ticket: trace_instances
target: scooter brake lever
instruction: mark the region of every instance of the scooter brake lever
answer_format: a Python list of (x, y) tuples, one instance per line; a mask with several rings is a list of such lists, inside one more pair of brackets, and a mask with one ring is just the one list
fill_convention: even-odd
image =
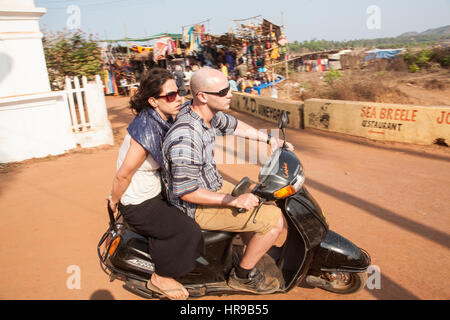
[[(243, 213), (247, 211), (246, 209), (242, 208), (237, 208), (238, 213)], [(260, 204), (258, 205), (258, 209), (257, 209), (258, 211), (261, 206), (263, 202), (264, 204), (264, 199), (263, 201), (260, 197)], [(256, 223), (255, 221), (254, 223)]]
[(256, 224), (256, 217), (259, 212), (260, 208), (261, 208), (265, 201), (262, 199), (261, 198), (260, 203), (257, 209), (256, 210), (253, 221), (254, 224)]

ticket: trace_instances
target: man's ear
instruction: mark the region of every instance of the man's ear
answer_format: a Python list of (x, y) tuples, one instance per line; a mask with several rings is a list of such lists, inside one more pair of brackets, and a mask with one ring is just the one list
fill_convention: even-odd
[(207, 99), (206, 93), (205, 95), (203, 92), (199, 92), (197, 95), (197, 97), (201, 103), (206, 104), (208, 100)]

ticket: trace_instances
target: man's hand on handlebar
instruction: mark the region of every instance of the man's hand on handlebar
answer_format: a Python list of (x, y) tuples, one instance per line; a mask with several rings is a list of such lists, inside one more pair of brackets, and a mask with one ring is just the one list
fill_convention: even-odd
[[(272, 138), (270, 141), (271, 152), (272, 152), (277, 149), (282, 147), (284, 143), (285, 142), (281, 139)], [(294, 147), (291, 143), (287, 142), (286, 141), (286, 146), (289, 151), (294, 151)]]
[(251, 193), (247, 193), (239, 196), (234, 199), (231, 203), (231, 205), (237, 208), (241, 208), (247, 210), (251, 210), (259, 205), (259, 198), (253, 194)]

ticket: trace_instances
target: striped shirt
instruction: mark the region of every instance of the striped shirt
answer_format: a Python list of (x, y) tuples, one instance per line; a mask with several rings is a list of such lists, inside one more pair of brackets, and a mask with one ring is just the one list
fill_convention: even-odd
[(176, 120), (165, 137), (162, 150), (164, 164), (163, 179), (167, 189), (167, 197), (169, 202), (176, 206), (191, 217), (195, 219), (196, 204), (184, 201), (180, 197), (201, 188), (206, 189), (213, 192), (219, 190), (222, 186), (223, 179), (218, 171), (214, 157), (215, 135), (232, 135), (237, 127), (238, 119), (218, 111), (211, 121), (211, 129), (207, 126), (202, 118), (190, 108), (192, 101), (188, 101), (182, 108), (177, 116)]

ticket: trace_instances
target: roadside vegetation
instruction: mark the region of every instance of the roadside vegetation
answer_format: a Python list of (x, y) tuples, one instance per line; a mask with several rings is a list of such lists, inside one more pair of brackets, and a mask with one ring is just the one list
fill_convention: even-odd
[(65, 76), (76, 76), (80, 77), (85, 76), (90, 80), (93, 80), (96, 74), (102, 73), (102, 62), (100, 49), (94, 39), (80, 31), (72, 32), (67, 32), (49, 33), (44, 33), (43, 43), (48, 72), (52, 90), (64, 90)]
[(341, 41), (333, 41), (313, 39), (301, 42), (295, 41), (289, 44), (289, 51), (292, 53), (299, 53), (320, 51), (333, 50), (339, 50), (351, 48), (377, 48), (382, 49), (393, 48), (405, 48), (426, 47), (438, 45), (442, 43), (450, 41), (450, 25), (430, 30), (421, 33), (411, 32), (406, 33), (397, 37), (393, 37), (370, 39), (347, 40)]
[[(410, 48), (393, 59), (376, 59), (364, 61), (366, 48), (357, 50), (352, 53), (341, 56), (342, 70), (330, 70), (322, 72), (298, 72), (290, 67), (289, 74), (289, 80), (281, 83), (278, 88), (280, 98), (292, 100), (304, 100), (312, 98), (389, 103), (427, 105), (450, 105), (450, 47), (420, 47)], [(271, 95), (268, 91), (265, 95)]]

